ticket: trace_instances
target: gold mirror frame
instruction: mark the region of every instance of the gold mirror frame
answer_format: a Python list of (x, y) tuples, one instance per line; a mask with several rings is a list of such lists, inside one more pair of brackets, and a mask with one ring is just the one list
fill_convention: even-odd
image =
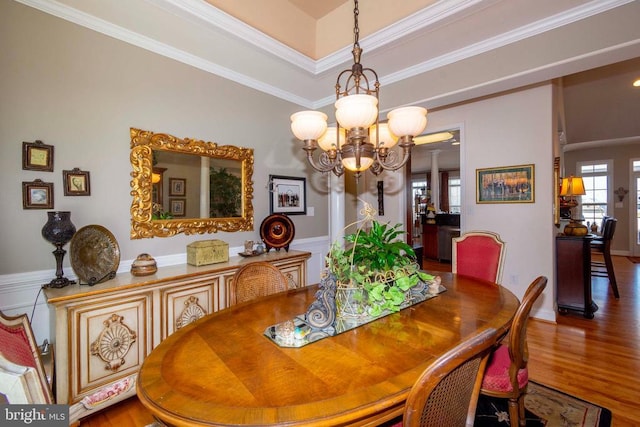
[[(195, 234), (214, 233), (220, 231), (230, 232), (243, 231), (252, 231), (254, 227), (252, 198), (253, 200), (253, 184), (252, 179), (254, 158), (252, 149), (228, 145), (220, 146), (216, 143), (186, 138), (182, 139), (171, 135), (130, 128), (131, 144), (130, 160), (133, 169), (130, 194), (134, 197), (131, 206), (131, 230), (130, 237), (134, 239), (158, 237), (169, 237), (180, 233)], [(153, 149), (215, 158), (241, 161), (242, 168), (242, 197), (241, 216), (224, 218), (197, 218), (152, 220), (152, 183)]]

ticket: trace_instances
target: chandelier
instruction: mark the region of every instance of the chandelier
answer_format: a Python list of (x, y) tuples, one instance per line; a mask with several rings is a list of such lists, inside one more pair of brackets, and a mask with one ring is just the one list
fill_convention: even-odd
[[(291, 116), (291, 129), (295, 136), (304, 142), (303, 148), (307, 154), (307, 160), (314, 169), (321, 172), (331, 172), (340, 177), (346, 169), (353, 171), (357, 180), (361, 171), (370, 170), (375, 176), (386, 170), (396, 170), (404, 166), (410, 158), (414, 137), (421, 134), (427, 123), (425, 108), (413, 106), (397, 108), (387, 114), (388, 123), (380, 123), (378, 106), (380, 85), (377, 74), (372, 68), (363, 68), (360, 62), (362, 51), (359, 44), (358, 10), (358, 0), (354, 0), (354, 43), (352, 52), (354, 62), (351, 68), (342, 71), (338, 76), (335, 87), (336, 94), (335, 111), (337, 127), (327, 127), (327, 115), (318, 111), (300, 111)], [(316, 161), (313, 155), (318, 147), (322, 150)], [(401, 150), (391, 150), (397, 145)]]

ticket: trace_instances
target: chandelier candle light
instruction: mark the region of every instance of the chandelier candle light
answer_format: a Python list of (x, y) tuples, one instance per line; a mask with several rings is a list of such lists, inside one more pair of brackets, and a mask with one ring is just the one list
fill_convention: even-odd
[[(321, 172), (332, 172), (337, 176), (342, 176), (345, 168), (354, 172), (357, 179), (362, 171), (369, 170), (376, 176), (385, 170), (396, 170), (404, 166), (410, 158), (411, 150), (414, 145), (413, 138), (423, 132), (427, 123), (427, 110), (422, 107), (413, 106), (397, 108), (387, 114), (388, 123), (379, 123), (379, 112), (378, 108), (380, 84), (376, 72), (370, 68), (363, 68), (360, 62), (362, 51), (359, 44), (358, 10), (358, 0), (354, 0), (354, 43), (352, 52), (354, 62), (351, 68), (341, 71), (336, 82), (336, 92), (335, 113), (338, 127), (327, 127), (327, 115), (317, 111), (300, 111), (291, 116), (291, 129), (295, 136), (304, 142), (304, 149), (307, 153), (307, 159), (313, 168)], [(312, 154), (319, 147), (323, 150), (316, 161)], [(390, 150), (398, 144), (402, 152), (401, 159), (396, 150)]]

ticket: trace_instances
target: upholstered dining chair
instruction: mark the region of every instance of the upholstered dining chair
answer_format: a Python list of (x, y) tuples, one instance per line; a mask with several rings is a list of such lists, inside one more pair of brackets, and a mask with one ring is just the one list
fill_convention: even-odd
[(438, 427), (443, 426), (452, 427), (473, 426), (482, 375), (490, 352), (495, 344), (498, 337), (495, 329), (487, 329), (478, 335), (460, 344), (440, 357), (422, 373), (411, 389), (407, 398), (403, 414), (402, 422), (394, 424), (394, 426), (417, 427)]
[(489, 396), (508, 399), (509, 414), (511, 427), (526, 426), (524, 400), (528, 383), (528, 351), (526, 337), (526, 328), (531, 309), (533, 305), (543, 291), (547, 284), (547, 278), (541, 275), (530, 284), (514, 316), (508, 336), (504, 340), (491, 354), (484, 376), (480, 393)]
[(590, 245), (592, 252), (602, 254), (604, 261), (594, 260), (592, 256), (591, 267), (591, 275), (598, 277), (605, 277), (609, 279), (609, 283), (615, 297), (615, 298), (619, 298), (619, 291), (618, 289), (610, 251), (612, 240), (614, 236), (617, 224), (617, 219), (611, 217), (607, 217), (602, 227), (602, 232), (600, 237), (592, 240)]
[(49, 404), (54, 403), (51, 382), (51, 374), (48, 378), (39, 348), (36, 343), (35, 338), (26, 314), (15, 316), (6, 316), (0, 311), (0, 393), (4, 395), (10, 403), (21, 404)]
[(479, 230), (480, 231), (469, 231), (458, 237), (452, 239), (452, 272), (458, 274), (492, 282), (500, 284), (502, 279), (503, 268), (506, 246), (505, 242), (501, 240), (500, 236), (495, 232)]
[(248, 301), (260, 297), (287, 290), (288, 288), (288, 280), (278, 268), (267, 262), (258, 261), (246, 264), (237, 271), (233, 278), (230, 294), (230, 302), (232, 305)]

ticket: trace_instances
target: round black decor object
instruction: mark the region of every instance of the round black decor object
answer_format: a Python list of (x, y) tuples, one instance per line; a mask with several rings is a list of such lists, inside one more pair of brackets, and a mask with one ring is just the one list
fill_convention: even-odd
[(278, 251), (283, 247), (288, 252), (290, 242), (293, 240), (295, 233), (295, 226), (288, 216), (281, 214), (272, 214), (264, 219), (260, 227), (260, 235), (266, 247), (267, 253), (272, 247)]

